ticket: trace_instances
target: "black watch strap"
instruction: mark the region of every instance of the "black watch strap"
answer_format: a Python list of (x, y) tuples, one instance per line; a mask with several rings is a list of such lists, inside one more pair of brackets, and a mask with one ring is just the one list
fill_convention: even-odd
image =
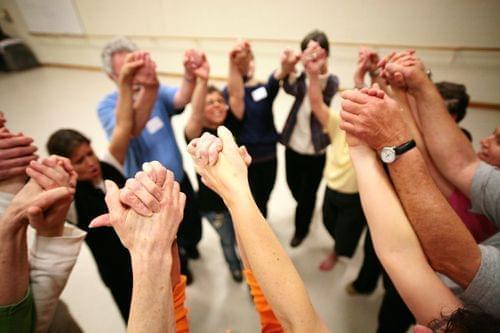
[(394, 148), (396, 155), (399, 156), (417, 146), (415, 140), (411, 139), (411, 140)]

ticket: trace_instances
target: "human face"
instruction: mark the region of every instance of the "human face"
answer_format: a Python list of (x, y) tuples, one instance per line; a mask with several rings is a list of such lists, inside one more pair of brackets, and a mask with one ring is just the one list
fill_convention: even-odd
[(493, 166), (500, 167), (500, 126), (497, 126), (492, 134), (482, 139), (480, 142), (481, 147), (478, 153), (478, 157), (483, 161)]
[(82, 144), (75, 148), (72, 155), (70, 159), (73, 166), (78, 175), (78, 180), (83, 181), (91, 181), (95, 183), (99, 181), (101, 177), (101, 170), (99, 162), (90, 145), (86, 143), (82, 143)]
[(113, 54), (111, 59), (112, 73), (110, 76), (112, 80), (117, 81), (118, 79), (119, 74), (123, 65), (125, 61), (126, 56), (130, 53), (128, 52), (117, 52)]
[(205, 125), (210, 128), (215, 128), (223, 124), (224, 120), (226, 119), (228, 107), (223, 97), (220, 93), (214, 91), (214, 92), (207, 94), (205, 101), (204, 115), (205, 121)]

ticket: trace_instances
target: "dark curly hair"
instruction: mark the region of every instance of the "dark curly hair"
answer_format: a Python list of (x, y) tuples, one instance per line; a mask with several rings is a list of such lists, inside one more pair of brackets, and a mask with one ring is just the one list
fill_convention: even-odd
[(454, 333), (474, 333), (478, 332), (485, 333), (496, 333), (500, 332), (500, 317), (495, 317), (481, 310), (477, 307), (469, 305), (458, 309), (448, 316), (444, 316), (440, 319), (432, 321), (428, 326), (430, 328), (435, 332)]

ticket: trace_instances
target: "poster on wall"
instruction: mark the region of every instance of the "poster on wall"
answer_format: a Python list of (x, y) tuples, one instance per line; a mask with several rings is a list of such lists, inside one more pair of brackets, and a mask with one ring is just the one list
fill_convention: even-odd
[(78, 10), (73, 0), (16, 0), (16, 3), (22, 14), (29, 31), (33, 33), (65, 34), (76, 35), (83, 35), (85, 31), (79, 15)]

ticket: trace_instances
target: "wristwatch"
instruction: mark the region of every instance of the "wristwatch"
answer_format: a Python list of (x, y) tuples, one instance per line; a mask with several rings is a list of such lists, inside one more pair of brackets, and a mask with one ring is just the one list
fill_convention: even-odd
[(407, 142), (400, 145), (399, 146), (385, 147), (380, 151), (380, 156), (381, 160), (385, 163), (393, 163), (397, 158), (399, 156), (417, 146), (414, 140), (412, 139)]

